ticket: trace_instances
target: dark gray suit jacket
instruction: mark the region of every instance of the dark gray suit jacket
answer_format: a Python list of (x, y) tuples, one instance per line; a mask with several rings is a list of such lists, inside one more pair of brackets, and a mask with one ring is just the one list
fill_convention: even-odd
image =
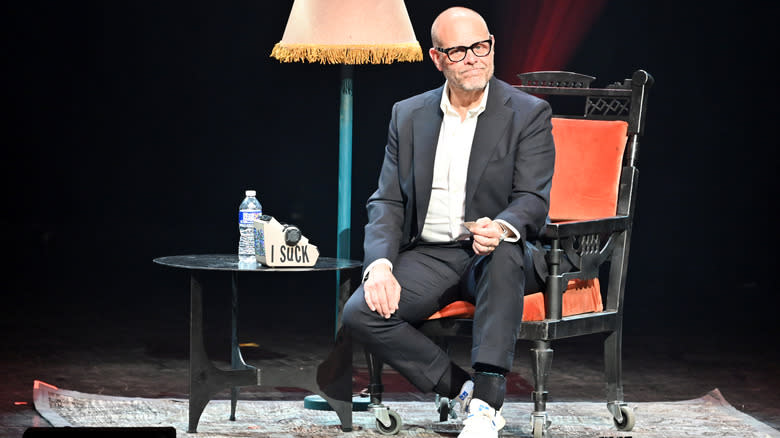
[[(549, 197), (555, 154), (550, 121), (551, 111), (547, 102), (520, 91), (500, 80), (491, 78), (485, 111), (479, 116), (470, 155), (466, 187), (465, 220), (472, 221), (482, 217), (505, 220), (521, 233), (521, 240), (534, 239), (546, 220), (549, 208)], [(381, 257), (394, 262), (399, 252), (409, 248), (419, 242), (430, 199), (435, 155), (443, 114), (440, 108), (444, 86), (396, 103), (393, 108), (384, 160), (376, 192), (367, 200), (368, 222), (365, 228), (364, 267)]]

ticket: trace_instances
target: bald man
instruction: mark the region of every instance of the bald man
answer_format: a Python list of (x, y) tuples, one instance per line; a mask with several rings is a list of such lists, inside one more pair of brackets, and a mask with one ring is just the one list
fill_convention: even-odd
[[(505, 374), (511, 370), (517, 336), (522, 316), (524, 291), (540, 291), (540, 281), (532, 262), (533, 243), (547, 218), (554, 157), (550, 105), (493, 77), (495, 40), (483, 18), (473, 10), (457, 7), (443, 11), (432, 24), (430, 58), (446, 80), (441, 87), (394, 104), (384, 159), (377, 189), (367, 202), (368, 222), (365, 228), (364, 281), (344, 307), (343, 323), (351, 329), (354, 338), (422, 391), (432, 391), (459, 402), (467, 414), (460, 438), (496, 436), (505, 422), (500, 413), (506, 390)], [(476, 303), (471, 360), (473, 375), (454, 363), (443, 350), (414, 327), (447, 304), (460, 298)]]

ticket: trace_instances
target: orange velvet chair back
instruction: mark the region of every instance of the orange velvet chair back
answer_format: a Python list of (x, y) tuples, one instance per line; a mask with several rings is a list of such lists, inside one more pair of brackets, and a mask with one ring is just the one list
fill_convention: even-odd
[[(555, 142), (556, 158), (551, 190), (550, 210), (549, 215), (552, 221), (588, 220), (612, 216), (616, 214), (621, 167), (627, 140), (628, 123), (623, 121), (612, 121), (552, 118), (552, 131)], [(563, 297), (562, 307), (563, 317), (590, 312), (603, 311), (599, 280), (595, 278), (590, 280), (571, 280)], [(540, 292), (525, 296), (524, 303), (523, 321), (536, 321), (545, 319), (544, 295)], [(473, 318), (474, 306), (466, 301), (457, 301), (434, 313), (429, 319), (452, 317)]]
[(628, 123), (623, 121), (612, 121), (552, 118), (552, 131), (555, 142), (556, 156), (550, 198), (550, 207), (549, 216), (552, 221), (587, 220), (616, 215), (620, 173), (624, 151), (626, 146)]

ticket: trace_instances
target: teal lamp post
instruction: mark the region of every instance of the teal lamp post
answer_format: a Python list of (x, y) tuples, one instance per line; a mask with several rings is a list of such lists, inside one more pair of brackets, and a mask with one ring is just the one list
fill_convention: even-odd
[[(337, 246), (337, 258), (350, 259), (351, 209), (353, 74), (355, 64), (388, 64), (398, 61), (422, 61), (422, 50), (416, 38), (403, 0), (295, 0), (282, 39), (272, 50), (271, 56), (282, 62), (305, 62), (327, 64), (342, 64), (339, 127), (339, 176)], [(345, 296), (337, 287), (336, 300), (336, 331), (340, 324), (340, 312)], [(341, 280), (337, 277), (338, 286)]]

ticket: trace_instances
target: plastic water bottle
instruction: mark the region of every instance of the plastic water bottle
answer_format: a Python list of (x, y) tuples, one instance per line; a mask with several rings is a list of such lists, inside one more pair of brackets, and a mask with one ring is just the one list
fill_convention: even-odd
[(239, 228), (240, 234), (238, 250), (239, 263), (256, 263), (254, 244), (254, 222), (258, 217), (262, 215), (262, 207), (256, 196), (256, 190), (245, 190), (245, 197), (241, 203), (239, 209)]

